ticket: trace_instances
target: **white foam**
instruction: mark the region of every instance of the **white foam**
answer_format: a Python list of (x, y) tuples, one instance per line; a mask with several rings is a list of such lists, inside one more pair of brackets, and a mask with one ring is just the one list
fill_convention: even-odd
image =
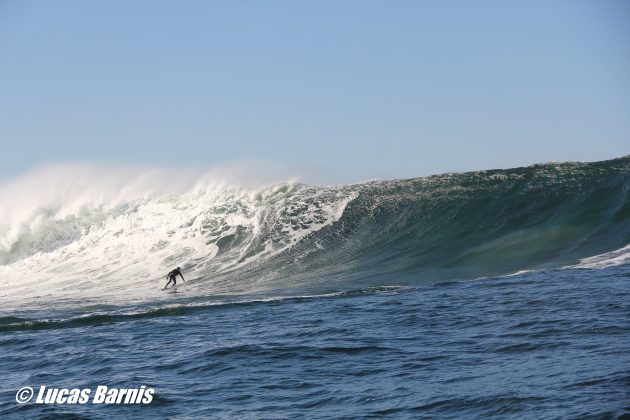
[(566, 267), (569, 268), (603, 268), (630, 263), (630, 244), (618, 250), (583, 259), (577, 264)]
[(35, 298), (39, 296), (68, 297), (100, 297), (110, 301), (157, 296), (166, 272), (178, 265), (183, 267), (188, 280), (202, 278), (263, 260), (291, 248), (309, 235), (340, 219), (346, 206), (356, 195), (344, 189), (307, 186), (290, 182), (253, 186), (240, 186), (217, 175), (214, 183), (211, 175), (178, 174), (169, 170), (102, 168), (85, 165), (54, 166), (36, 171), (0, 187), (0, 276), (6, 280), (0, 294), (3, 300)]

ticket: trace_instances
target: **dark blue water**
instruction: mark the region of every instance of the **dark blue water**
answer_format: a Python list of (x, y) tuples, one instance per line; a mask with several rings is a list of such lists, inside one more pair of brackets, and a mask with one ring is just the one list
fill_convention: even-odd
[[(630, 415), (630, 156), (601, 162), (553, 164), (330, 187), (285, 183), (257, 188), (215, 186), (166, 195), (113, 196), (111, 203), (80, 188), (61, 203), (33, 200), (36, 206), (4, 209), (13, 218), (0, 227), (0, 272), (7, 280), (0, 292), (0, 418), (75, 416), (90, 418), (363, 418), (378, 417), (413, 418), (615, 418)], [(154, 389), (152, 401), (137, 405), (17, 403), (16, 392), (27, 385), (38, 391), (40, 387), (96, 390), (98, 386)], [(161, 290), (165, 274), (180, 264), (187, 280), (175, 293)]]
[[(0, 418), (15, 418), (75, 415), (87, 418), (129, 417), (166, 418), (412, 418), (435, 417), (468, 418), (613, 418), (630, 414), (630, 268), (629, 264), (595, 269), (565, 269), (417, 287), (380, 287), (303, 297), (218, 297), (198, 299), (173, 299), (169, 305), (115, 308), (73, 311), (55, 308), (35, 314), (3, 319), (0, 341), (1, 366)], [(53, 387), (155, 387), (154, 401), (147, 405), (17, 405), (14, 394), (22, 386), (38, 387), (43, 384)]]

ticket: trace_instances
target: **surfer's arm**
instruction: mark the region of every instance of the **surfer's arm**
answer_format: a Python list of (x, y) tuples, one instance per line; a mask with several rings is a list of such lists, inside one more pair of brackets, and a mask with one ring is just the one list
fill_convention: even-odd
[(185, 281), (184, 276), (180, 273), (180, 276), (185, 283)]

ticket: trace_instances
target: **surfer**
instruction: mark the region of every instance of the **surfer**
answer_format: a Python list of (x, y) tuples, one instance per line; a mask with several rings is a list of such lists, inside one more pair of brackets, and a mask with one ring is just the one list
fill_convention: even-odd
[(174, 287), (176, 284), (176, 277), (179, 275), (185, 283), (185, 280), (180, 270), (180, 267), (177, 267), (177, 268), (169, 272), (166, 277), (170, 280), (168, 282), (165, 286), (164, 289), (168, 288), (168, 287), (172, 280)]

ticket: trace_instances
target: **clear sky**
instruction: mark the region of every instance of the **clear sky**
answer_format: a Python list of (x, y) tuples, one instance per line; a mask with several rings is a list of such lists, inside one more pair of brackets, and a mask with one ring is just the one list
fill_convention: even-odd
[(45, 163), (73, 161), (203, 167), (250, 158), (319, 174), (327, 181), (348, 182), (370, 179), (412, 177), (442, 172), (509, 167), (553, 160), (598, 160), (630, 154), (630, 2), (620, 0), (418, 1), (298, 1), (0, 1), (0, 144), (3, 161), (0, 178), (7, 178)]

